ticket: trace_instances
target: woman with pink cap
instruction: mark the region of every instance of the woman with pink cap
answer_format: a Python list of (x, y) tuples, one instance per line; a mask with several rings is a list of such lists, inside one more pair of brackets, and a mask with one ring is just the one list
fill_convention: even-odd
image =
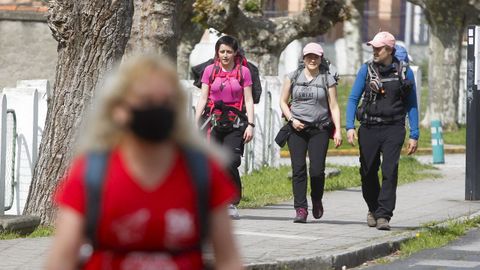
[(336, 81), (334, 77), (328, 73), (328, 69), (322, 66), (323, 48), (317, 43), (309, 43), (303, 49), (303, 64), (296, 71), (289, 73), (285, 79), (280, 100), (280, 106), (291, 130), (287, 140), (290, 154), (293, 174), (292, 178), (294, 201), (294, 207), (296, 211), (294, 223), (306, 223), (308, 214), (307, 189), (307, 173), (306, 156), (308, 151), (310, 163), (309, 171), (311, 188), (312, 212), (314, 218), (318, 219), (322, 217), (324, 211), (322, 201), (325, 179), (325, 162), (329, 141), (329, 136), (333, 138), (336, 148), (342, 144), (342, 137), (340, 129), (340, 110), (337, 102)]

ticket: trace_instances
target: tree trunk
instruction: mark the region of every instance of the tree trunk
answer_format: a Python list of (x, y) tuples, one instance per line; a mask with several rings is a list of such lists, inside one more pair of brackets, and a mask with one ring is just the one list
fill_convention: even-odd
[(451, 31), (441, 28), (430, 36), (429, 47), (431, 57), (429, 61), (429, 97), (430, 101), (428, 105), (429, 115), (431, 120), (440, 119), (445, 130), (455, 130), (458, 128), (457, 123), (458, 116), (459, 76), (459, 70), (461, 58), (461, 44), (463, 29), (455, 29), (455, 31)]
[(127, 45), (126, 54), (129, 55), (137, 53), (155, 53), (167, 55), (172, 61), (176, 61), (177, 55), (177, 46), (176, 27), (177, 23), (176, 18), (177, 10), (179, 6), (180, 0), (134, 0), (134, 8), (133, 23), (131, 29), (130, 39)]
[(205, 31), (200, 28), (195, 30), (192, 32), (187, 32), (183, 34), (177, 49), (177, 69), (180, 79), (186, 79), (189, 77), (190, 67), (190, 55), (193, 50), (195, 46), (200, 40), (204, 32)]
[(424, 12), (430, 26), (431, 32), (429, 43), (429, 51), (430, 55), (429, 62), (429, 103), (427, 109), (430, 120), (441, 120), (444, 130), (454, 130), (458, 129), (457, 121), (458, 117), (459, 77), (459, 71), (461, 59), (461, 44), (466, 23), (466, 11), (468, 7), (467, 1), (443, 1), (439, 2), (435, 1), (425, 1)]
[(58, 44), (58, 60), (53, 94), (49, 99), (45, 128), (41, 142), (38, 160), (34, 170), (32, 182), (24, 212), (26, 214), (40, 216), (43, 224), (52, 224), (54, 216), (54, 208), (51, 201), (52, 193), (57, 186), (58, 180), (64, 175), (65, 169), (72, 157), (76, 129), (79, 125), (96, 87), (106, 71), (112, 68), (114, 62), (121, 59), (130, 33), (133, 6), (131, 0), (101, 1), (78, 0), (70, 1), (51, 1), (48, 17), (48, 23)]
[(180, 12), (178, 18), (178, 28), (179, 26), (177, 37), (178, 35), (177, 60), (177, 69), (180, 79), (188, 79), (190, 71), (189, 59), (190, 55), (193, 50), (195, 45), (200, 41), (202, 37), (205, 32), (205, 27), (195, 21), (195, 15), (193, 7), (195, 0), (183, 0), (180, 8)]
[(422, 7), (424, 13), (430, 27), (429, 55), (431, 56), (429, 62), (429, 102), (426, 116), (422, 121), (422, 126), (429, 125), (429, 120), (441, 120), (445, 130), (456, 130), (458, 127), (457, 122), (458, 118), (459, 76), (459, 71), (461, 60), (461, 46), (464, 30), (467, 23), (477, 24), (480, 23), (480, 18), (478, 15), (480, 8), (480, 3), (476, 1), (465, 0), (449, 1), (425, 0), (407, 0)]
[[(246, 58), (253, 63), (256, 64), (261, 74), (265, 76), (274, 76), (278, 74), (278, 69), (280, 53), (275, 54), (273, 53), (257, 53), (259, 54), (252, 53), (248, 53), (246, 54)], [(247, 48), (245, 48), (245, 51), (251, 51)]]
[(185, 26), (181, 28), (179, 33), (181, 37), (177, 49), (177, 69), (180, 79), (186, 79), (189, 77), (190, 69), (190, 55), (193, 50), (195, 46), (201, 39), (205, 31), (200, 25), (190, 22), (190, 26)]
[(344, 22), (343, 30), (344, 34), (346, 48), (346, 58), (348, 61), (347, 69), (345, 70), (346, 74), (355, 75), (359, 69), (363, 61), (362, 37), (361, 36), (362, 17), (364, 4), (365, 0), (347, 0), (347, 6), (349, 7), (351, 18)]

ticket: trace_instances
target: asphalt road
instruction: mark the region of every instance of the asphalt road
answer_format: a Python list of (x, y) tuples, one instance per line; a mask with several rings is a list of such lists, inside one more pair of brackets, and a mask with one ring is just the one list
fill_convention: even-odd
[(385, 264), (368, 267), (363, 267), (360, 269), (377, 270), (383, 269), (394, 270), (414, 269), (419, 270), (455, 270), (466, 269), (464, 270), (480, 269), (480, 228), (472, 230), (462, 237), (441, 248), (426, 250), (422, 251), (411, 256), (409, 258), (397, 260), (389, 264)]

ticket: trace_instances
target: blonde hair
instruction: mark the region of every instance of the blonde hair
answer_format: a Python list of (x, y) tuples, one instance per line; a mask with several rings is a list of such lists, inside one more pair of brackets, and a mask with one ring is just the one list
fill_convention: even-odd
[(129, 57), (126, 61), (122, 62), (115, 73), (111, 76), (104, 87), (98, 91), (98, 97), (93, 108), (90, 112), (84, 134), (80, 137), (83, 141), (80, 145), (79, 151), (81, 152), (110, 150), (115, 147), (126, 132), (125, 128), (117, 124), (113, 118), (113, 112), (115, 108), (123, 102), (132, 89), (132, 85), (138, 81), (144, 79), (147, 74), (155, 73), (170, 81), (175, 89), (174, 96), (172, 100), (175, 113), (175, 120), (174, 129), (169, 137), (180, 146), (194, 147), (209, 153), (221, 160), (225, 158), (215, 146), (206, 148), (204, 140), (187, 115), (189, 106), (187, 94), (182, 88), (176, 71), (171, 62), (165, 57), (154, 55), (140, 55)]

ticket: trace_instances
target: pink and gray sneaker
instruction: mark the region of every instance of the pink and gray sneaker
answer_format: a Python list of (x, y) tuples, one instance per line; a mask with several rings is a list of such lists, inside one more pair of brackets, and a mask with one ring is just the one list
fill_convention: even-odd
[(293, 222), (296, 223), (306, 223), (307, 218), (308, 214), (308, 213), (306, 208), (297, 208), (296, 211), (296, 215)]

